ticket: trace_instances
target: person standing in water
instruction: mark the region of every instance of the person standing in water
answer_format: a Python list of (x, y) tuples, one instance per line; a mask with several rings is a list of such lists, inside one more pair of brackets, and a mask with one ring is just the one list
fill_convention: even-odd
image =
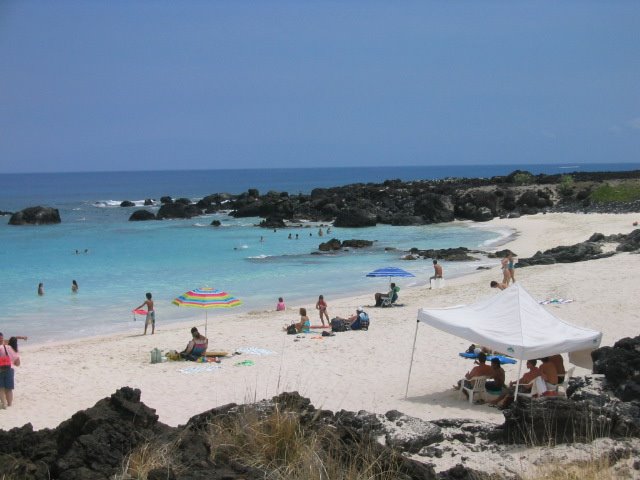
[(38, 285), (37, 293), (39, 296), (43, 296), (44, 294), (44, 286), (42, 282)]
[(148, 291), (145, 296), (146, 296), (146, 300), (139, 306), (134, 309), (135, 310), (141, 309), (142, 307), (146, 306), (147, 310), (147, 313), (145, 322), (144, 335), (146, 335), (149, 324), (151, 324), (152, 328), (151, 334), (154, 334), (155, 328), (155, 319), (154, 302), (152, 299), (152, 294)]
[(73, 282), (72, 283), (71, 288), (72, 293), (77, 293), (79, 288), (79, 287), (75, 279), (71, 281)]

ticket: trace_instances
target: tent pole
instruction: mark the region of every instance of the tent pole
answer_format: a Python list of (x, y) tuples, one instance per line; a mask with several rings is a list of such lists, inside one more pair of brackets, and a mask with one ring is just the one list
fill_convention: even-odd
[(519, 360), (519, 366), (517, 380), (514, 396), (514, 402), (517, 398), (519, 387), (519, 381), (521, 377), (522, 360), (520, 358)]
[(416, 342), (418, 329), (419, 320), (417, 320), (416, 323), (416, 327), (415, 331), (413, 344), (411, 358), (409, 370), (408, 375), (407, 383), (405, 391), (405, 400), (407, 399), (408, 391), (409, 384), (412, 367), (413, 360), (414, 356)]
[(208, 317), (208, 313), (206, 308), (205, 310), (205, 337), (207, 337)]

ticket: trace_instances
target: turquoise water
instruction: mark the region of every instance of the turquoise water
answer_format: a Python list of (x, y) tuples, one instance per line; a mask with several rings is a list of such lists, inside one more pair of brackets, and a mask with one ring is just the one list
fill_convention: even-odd
[[(142, 303), (146, 291), (154, 293), (158, 324), (204, 317), (201, 310), (173, 307), (171, 300), (188, 290), (204, 286), (219, 288), (243, 300), (243, 310), (273, 308), (280, 295), (290, 304), (313, 306), (318, 294), (324, 294), (331, 306), (331, 298), (364, 292), (385, 291), (387, 280), (366, 278), (365, 273), (385, 266), (397, 266), (415, 273), (416, 279), (401, 279), (400, 286), (424, 283), (432, 273), (431, 261), (404, 261), (399, 259), (408, 248), (482, 247), (502, 234), (459, 224), (401, 227), (380, 226), (361, 229), (333, 229), (331, 235), (318, 238), (318, 225), (274, 231), (257, 228), (258, 218), (236, 219), (220, 214), (186, 220), (131, 222), (127, 219), (136, 208), (118, 207), (125, 198), (141, 204), (143, 199), (165, 196), (197, 198), (216, 192), (240, 193), (248, 188), (308, 193), (312, 188), (392, 178), (412, 179), (506, 174), (517, 168), (549, 173), (566, 172), (563, 166), (394, 167), (391, 176), (388, 169), (371, 168), (172, 172), (133, 172), (14, 175), (0, 175), (0, 210), (16, 210), (37, 204), (59, 208), (63, 223), (49, 226), (8, 226), (8, 217), (0, 217), (0, 266), (0, 330), (6, 335), (28, 335), (31, 343), (131, 330), (141, 332), (142, 322), (133, 322), (132, 308)], [(340, 239), (367, 239), (375, 242), (373, 247), (330, 255), (317, 255), (319, 243), (333, 237)], [(447, 277), (475, 270), (480, 262), (442, 263)], [(599, 170), (632, 169), (638, 165), (605, 165)], [(38, 283), (43, 281), (46, 295), (39, 297), (36, 293)], [(79, 282), (79, 294), (71, 294), (71, 280)], [(215, 218), (224, 224), (219, 229), (209, 226)], [(215, 310), (209, 316), (224, 316), (225, 311)], [(386, 247), (399, 249), (387, 252)]]
[[(132, 327), (131, 309), (142, 303), (146, 291), (152, 292), (155, 300), (158, 322), (192, 318), (203, 313), (172, 306), (171, 300), (185, 291), (202, 286), (219, 288), (243, 300), (243, 309), (254, 309), (274, 305), (278, 296), (284, 296), (289, 303), (311, 300), (321, 293), (330, 301), (332, 296), (384, 289), (388, 282), (364, 277), (366, 273), (380, 267), (396, 265), (411, 271), (418, 278), (401, 280), (403, 285), (423, 281), (431, 274), (432, 268), (429, 261), (400, 261), (401, 251), (385, 252), (385, 246), (405, 250), (415, 246), (421, 248), (443, 248), (453, 245), (476, 247), (496, 237), (495, 233), (463, 226), (447, 225), (412, 227), (392, 227), (384, 226), (362, 229), (333, 228), (331, 234), (320, 239), (317, 227), (283, 229), (276, 232), (255, 227), (259, 219), (234, 219), (221, 214), (194, 219), (153, 222), (117, 222), (102, 224), (80, 221), (53, 226), (15, 228), (5, 225), (0, 226), (0, 234), (10, 249), (3, 248), (0, 257), (4, 272), (0, 288), (0, 305), (2, 309), (2, 328), (6, 334), (24, 334), (40, 341), (113, 332)], [(317, 254), (319, 243), (329, 238), (374, 240), (374, 247), (335, 254)], [(466, 264), (452, 264), (443, 266), (449, 275), (476, 268)], [(74, 278), (81, 288), (78, 294), (71, 294), (70, 285)], [(35, 294), (39, 281), (44, 283), (45, 295), (40, 297)], [(209, 226), (213, 219), (220, 219), (224, 226), (217, 228)]]

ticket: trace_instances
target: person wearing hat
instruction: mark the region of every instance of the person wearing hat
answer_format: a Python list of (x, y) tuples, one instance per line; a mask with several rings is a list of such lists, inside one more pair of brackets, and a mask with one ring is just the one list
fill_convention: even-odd
[(349, 317), (348, 320), (350, 322), (350, 326), (351, 330), (368, 330), (369, 324), (369, 317), (368, 315), (361, 306), (356, 309), (356, 314)]
[(14, 378), (14, 371), (12, 367), (20, 365), (20, 359), (18, 353), (9, 345), (5, 345), (3, 334), (0, 332), (0, 408), (5, 408), (12, 405), (13, 400)]

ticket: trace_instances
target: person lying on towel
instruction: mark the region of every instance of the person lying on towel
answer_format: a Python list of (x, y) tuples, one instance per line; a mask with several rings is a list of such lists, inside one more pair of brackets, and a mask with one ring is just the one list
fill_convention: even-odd
[(181, 358), (191, 361), (197, 361), (201, 356), (205, 354), (208, 346), (208, 340), (205, 336), (201, 335), (197, 328), (193, 327), (191, 330), (192, 338), (189, 342), (186, 348), (180, 354)]

